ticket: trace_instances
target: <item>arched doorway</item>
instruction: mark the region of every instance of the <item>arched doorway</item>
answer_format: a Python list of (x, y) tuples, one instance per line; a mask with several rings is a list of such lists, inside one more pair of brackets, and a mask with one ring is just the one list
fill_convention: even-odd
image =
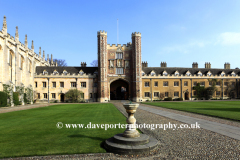
[(63, 102), (64, 102), (65, 96), (66, 95), (62, 93), (60, 96), (60, 101)]
[(117, 80), (111, 83), (110, 86), (110, 100), (128, 100), (129, 96), (129, 86), (128, 82), (127, 82), (123, 80), (119, 79), (120, 80)]
[(189, 100), (189, 92), (185, 92), (185, 100)]

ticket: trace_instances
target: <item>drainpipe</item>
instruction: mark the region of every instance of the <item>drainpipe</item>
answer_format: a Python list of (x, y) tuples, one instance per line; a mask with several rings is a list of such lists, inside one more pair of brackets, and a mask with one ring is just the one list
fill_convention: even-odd
[(151, 91), (150, 89), (151, 99), (151, 103), (152, 101), (152, 79), (150, 77), (150, 85), (151, 89), (150, 87)]
[(182, 79), (180, 79), (181, 87), (181, 98), (183, 98), (182, 95)]
[(49, 102), (49, 78), (47, 78), (48, 80), (48, 104)]
[(223, 84), (224, 86), (223, 82), (223, 78), (222, 81), (222, 100), (223, 98)]
[(238, 92), (238, 87), (239, 87), (238, 83), (238, 79), (236, 79), (236, 87), (237, 95), (237, 99), (239, 97)]
[(192, 78), (191, 80), (191, 102), (192, 100)]

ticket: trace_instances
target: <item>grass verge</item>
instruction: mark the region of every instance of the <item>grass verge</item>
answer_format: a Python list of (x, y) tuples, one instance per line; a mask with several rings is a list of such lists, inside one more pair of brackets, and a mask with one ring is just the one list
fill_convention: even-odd
[(240, 121), (240, 101), (211, 101), (207, 102), (167, 102), (147, 103), (143, 103), (146, 104), (172, 109), (189, 112), (201, 114), (210, 116), (222, 118), (236, 121)]

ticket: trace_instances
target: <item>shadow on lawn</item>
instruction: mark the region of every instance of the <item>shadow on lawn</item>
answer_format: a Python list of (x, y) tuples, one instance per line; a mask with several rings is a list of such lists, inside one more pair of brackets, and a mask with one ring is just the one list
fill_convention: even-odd
[(209, 110), (222, 111), (229, 111), (236, 112), (240, 112), (240, 108), (197, 108), (197, 110)]

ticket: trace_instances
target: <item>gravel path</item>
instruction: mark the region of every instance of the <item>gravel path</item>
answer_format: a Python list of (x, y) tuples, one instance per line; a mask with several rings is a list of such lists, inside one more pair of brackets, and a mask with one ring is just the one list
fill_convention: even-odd
[[(206, 130), (202, 129), (180, 129), (176, 130), (168, 129), (167, 130), (159, 129), (152, 130), (148, 129), (141, 129), (142, 132), (159, 140), (159, 147), (155, 150), (149, 155), (133, 155), (135, 156), (118, 155), (110, 153), (94, 154), (87, 154), (67, 155), (45, 156), (38, 156), (26, 158), (14, 158), (14, 160), (31, 159), (69, 159), (73, 160), (82, 159), (116, 159), (120, 160), (125, 159), (139, 159), (143, 160), (152, 159), (240, 159), (240, 141), (228, 137), (223, 135)], [(138, 109), (135, 115), (137, 123), (156, 124), (168, 124), (169, 122), (173, 124), (183, 124), (180, 122), (154, 114)], [(229, 121), (216, 118), (212, 118), (205, 116), (201, 117), (210, 120), (221, 123), (232, 125), (238, 127), (240, 124), (236, 122)], [(115, 102), (113, 104), (126, 116), (126, 112), (121, 102)], [(185, 113), (179, 113), (182, 111), (177, 111), (165, 109), (173, 112), (190, 116), (195, 116), (199, 118), (202, 116), (198, 115), (184, 112)], [(164, 108), (156, 107), (158, 109), (165, 110)], [(148, 106), (152, 107), (156, 108), (153, 106)]]

